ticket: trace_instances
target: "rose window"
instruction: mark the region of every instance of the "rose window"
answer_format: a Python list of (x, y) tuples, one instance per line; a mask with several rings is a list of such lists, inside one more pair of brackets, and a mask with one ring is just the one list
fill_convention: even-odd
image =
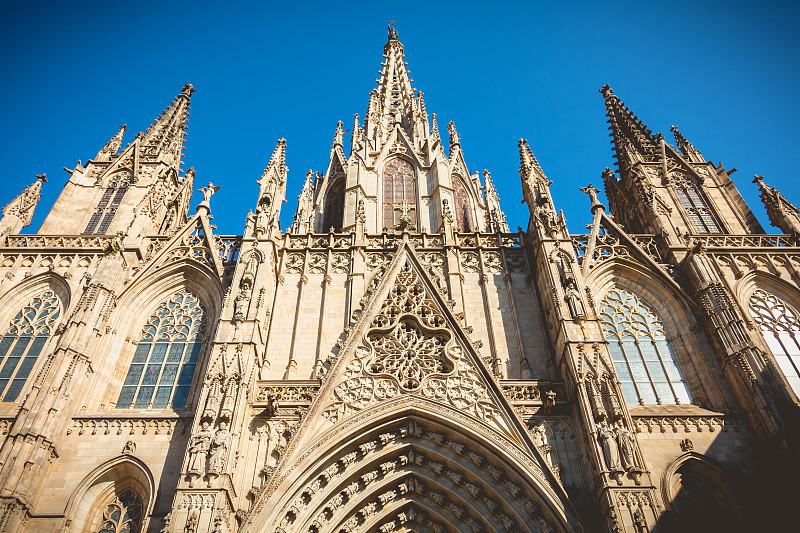
[(454, 367), (445, 354), (445, 347), (451, 336), (445, 332), (428, 332), (412, 318), (403, 318), (388, 332), (373, 332), (368, 335), (368, 339), (373, 348), (374, 358), (368, 368), (371, 374), (389, 374), (398, 380), (403, 389), (411, 391), (419, 388), (424, 378), (433, 374), (449, 374)]

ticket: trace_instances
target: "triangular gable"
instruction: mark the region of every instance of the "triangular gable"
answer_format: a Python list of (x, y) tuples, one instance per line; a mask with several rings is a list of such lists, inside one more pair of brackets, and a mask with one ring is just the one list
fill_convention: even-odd
[(277, 469), (287, 468), (293, 452), (299, 452), (343, 421), (374, 408), (379, 412), (382, 405), (416, 397), (423, 402), (443, 404), (487, 429), (498, 438), (504, 438), (523, 450), (546, 475), (552, 487), (559, 483), (546, 466), (535, 446), (455, 317), (408, 244), (402, 243), (384, 276), (325, 376), (322, 386)]
[(169, 263), (185, 259), (194, 260), (208, 267), (221, 277), (224, 269), (216, 244), (212, 236), (212, 231), (205, 216), (201, 215), (195, 215), (166, 243), (136, 276), (140, 278), (147, 276), (150, 272)]
[(419, 166), (425, 166), (411, 141), (398, 123), (394, 128), (388, 137), (381, 150), (377, 160), (383, 159), (395, 153), (401, 153), (412, 159)]
[[(675, 290), (677, 294), (685, 294), (684, 290), (667, 272), (661, 265), (657, 262), (622, 228), (611, 219), (605, 212), (600, 214), (602, 227), (615, 236), (629, 249), (631, 253), (641, 264), (646, 265), (653, 274), (667, 285)], [(690, 299), (685, 300), (692, 306), (696, 308), (696, 302)], [(591, 261), (592, 257), (584, 257), (584, 261)]]

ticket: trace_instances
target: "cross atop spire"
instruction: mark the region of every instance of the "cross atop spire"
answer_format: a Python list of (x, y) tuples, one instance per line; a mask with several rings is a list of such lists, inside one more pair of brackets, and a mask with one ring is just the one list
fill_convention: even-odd
[(607, 117), (618, 166), (622, 168), (627, 167), (634, 158), (641, 158), (647, 161), (654, 158), (659, 154), (657, 137), (646, 126), (614, 93), (607, 83), (599, 90), (604, 98)]

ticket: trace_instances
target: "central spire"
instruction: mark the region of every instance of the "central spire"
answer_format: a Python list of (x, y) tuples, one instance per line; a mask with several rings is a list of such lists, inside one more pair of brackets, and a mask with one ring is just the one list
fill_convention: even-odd
[(365, 119), (365, 131), (368, 140), (374, 150), (380, 150), (384, 143), (398, 126), (407, 135), (412, 142), (418, 142), (428, 136), (427, 118), (421, 93), (415, 94), (404, 59), (404, 48), (398, 37), (398, 32), (390, 21), (388, 27), (388, 40), (384, 47), (382, 69), (377, 80), (378, 87), (371, 92), (368, 109)]

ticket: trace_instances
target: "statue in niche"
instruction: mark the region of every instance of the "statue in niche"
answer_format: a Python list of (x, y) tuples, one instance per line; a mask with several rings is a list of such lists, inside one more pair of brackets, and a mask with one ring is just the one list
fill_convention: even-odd
[(227, 428), (227, 423), (223, 421), (220, 423), (211, 443), (211, 447), (208, 470), (209, 474), (219, 475), (224, 473), (227, 452), (231, 444), (231, 436), (230, 432)]
[(240, 290), (234, 301), (234, 308), (233, 321), (241, 321), (245, 319), (247, 308), (252, 297), (252, 291), (250, 283), (243, 280)]
[(565, 299), (571, 315), (573, 319), (580, 319), (585, 318), (585, 309), (583, 305), (579, 291), (578, 291), (574, 280), (569, 280), (566, 288), (565, 289)]
[(210, 430), (210, 424), (207, 422), (203, 422), (199, 431), (192, 435), (189, 444), (190, 460), (189, 458), (188, 472), (192, 478), (189, 486), (193, 486), (193, 477), (202, 477), (206, 471), (206, 464), (208, 455), (211, 445), (212, 434)]
[(533, 427), (532, 431), (533, 435), (532, 435), (534, 443), (542, 455), (548, 465), (552, 466), (553, 464), (551, 453), (552, 448), (548, 441), (547, 432), (547, 428), (544, 422), (540, 422)]
[(600, 442), (607, 467), (610, 471), (615, 472), (621, 471), (620, 457), (615, 434), (611, 427), (603, 420), (598, 426), (598, 438)]
[(616, 439), (622, 466), (625, 470), (629, 472), (638, 468), (637, 458), (636, 460), (634, 441), (632, 433), (620, 422), (617, 427), (616, 434)]

